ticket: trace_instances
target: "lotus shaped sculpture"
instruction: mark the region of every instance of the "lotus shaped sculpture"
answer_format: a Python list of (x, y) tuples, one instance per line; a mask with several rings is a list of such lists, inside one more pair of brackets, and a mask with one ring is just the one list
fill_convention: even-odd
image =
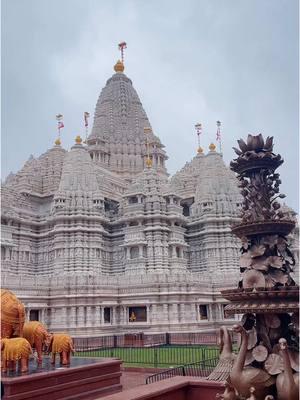
[(267, 137), (265, 141), (262, 134), (257, 135), (253, 135), (249, 134), (246, 142), (242, 139), (237, 140), (240, 149), (233, 147), (233, 148), (238, 157), (230, 163), (231, 169), (240, 174), (244, 174), (248, 175), (251, 174), (251, 171), (262, 168), (267, 168), (273, 172), (277, 167), (283, 163), (283, 160), (280, 155), (273, 154), (273, 137)]
[(239, 145), (240, 149), (239, 151), (237, 148), (233, 148), (237, 155), (239, 156), (248, 151), (262, 152), (272, 152), (273, 150), (273, 137), (267, 137), (266, 141), (264, 141), (262, 134), (260, 134), (256, 136), (249, 134), (247, 140), (247, 144), (242, 138), (237, 141)]
[(240, 149), (233, 148), (239, 157), (232, 161), (230, 165), (231, 169), (238, 174), (239, 185), (241, 193), (244, 198), (242, 219), (244, 223), (248, 223), (279, 220), (283, 219), (284, 215), (280, 209), (281, 206), (277, 199), (284, 199), (286, 195), (278, 193), (281, 182), (279, 174), (275, 172), (276, 168), (284, 162), (281, 156), (273, 153), (273, 137), (268, 137), (265, 141), (261, 133), (258, 135), (248, 135), (247, 142), (239, 138), (238, 142)]

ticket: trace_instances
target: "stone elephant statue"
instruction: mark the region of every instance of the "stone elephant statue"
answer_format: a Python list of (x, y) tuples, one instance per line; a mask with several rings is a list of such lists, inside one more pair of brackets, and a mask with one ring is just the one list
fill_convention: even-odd
[(42, 363), (42, 355), (43, 347), (48, 348), (51, 342), (52, 336), (41, 322), (37, 321), (28, 321), (24, 323), (23, 332), (23, 337), (28, 340), (32, 348), (36, 349), (38, 357), (37, 360), (38, 364)]
[(73, 341), (72, 339), (68, 334), (64, 333), (54, 333), (52, 337), (50, 345), (47, 351), (52, 353), (51, 362), (53, 364), (55, 364), (56, 358), (56, 354), (59, 353), (60, 355), (60, 363), (63, 365), (69, 365), (70, 363), (70, 354), (75, 352), (73, 345)]
[(10, 338), (14, 336), (21, 337), (23, 336), (23, 327), (25, 319), (25, 310), (24, 306), (18, 298), (10, 291), (5, 289), (1, 289), (1, 338)]
[(28, 371), (29, 358), (32, 354), (32, 349), (29, 342), (24, 338), (5, 338), (1, 340), (1, 353), (2, 371), (6, 372), (8, 368), (11, 371), (16, 371), (17, 364), (18, 362), (18, 367), (19, 371), (24, 372)]

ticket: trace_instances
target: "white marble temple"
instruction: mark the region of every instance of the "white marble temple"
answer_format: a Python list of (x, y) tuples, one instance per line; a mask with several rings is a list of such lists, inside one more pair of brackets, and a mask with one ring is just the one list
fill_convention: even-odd
[[(212, 144), (206, 154), (200, 149), (198, 154), (172, 177), (168, 177), (165, 163), (167, 156), (160, 139), (148, 129), (148, 148), (144, 128), (152, 128), (131, 81), (124, 73), (123, 66), (119, 63), (115, 68), (116, 72), (107, 82), (99, 97), (94, 115), (94, 126), (85, 145), (78, 137), (73, 147), (67, 152), (59, 142), (38, 158), (30, 157), (18, 173), (9, 175), (2, 186), (1, 236), (2, 287), (13, 290), (24, 302), (28, 317), (36, 315), (52, 330), (66, 330), (75, 336), (100, 335), (126, 332), (207, 331), (224, 323), (221, 289), (236, 286), (238, 278), (239, 241), (231, 233), (230, 226), (238, 221), (242, 201), (235, 177)], [(129, 321), (129, 307), (146, 307), (146, 321)], [(298, 261), (297, 240), (299, 227), (291, 238)], [(200, 305), (206, 306), (207, 316), (200, 314)], [(286, 213), (294, 214), (286, 206)]]

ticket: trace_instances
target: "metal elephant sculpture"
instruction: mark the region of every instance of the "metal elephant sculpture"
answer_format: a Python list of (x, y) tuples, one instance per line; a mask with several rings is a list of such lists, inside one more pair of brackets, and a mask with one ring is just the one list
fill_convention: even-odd
[(41, 322), (37, 321), (29, 321), (25, 323), (23, 329), (23, 336), (27, 339), (30, 344), (37, 352), (38, 357), (37, 360), (38, 364), (42, 363), (42, 355), (43, 347), (48, 348), (51, 342), (52, 336)]
[(18, 298), (10, 291), (5, 289), (1, 289), (1, 338), (11, 338), (12, 336), (23, 337), (23, 327), (25, 319), (25, 311), (24, 306)]
[(75, 351), (73, 345), (73, 341), (71, 337), (67, 334), (65, 333), (54, 333), (52, 337), (48, 351), (52, 353), (51, 362), (53, 364), (55, 364), (56, 358), (56, 354), (59, 353), (60, 355), (60, 363), (63, 365), (69, 365), (70, 363), (70, 358), (71, 352), (74, 353)]
[(1, 340), (1, 354), (2, 368), (2, 372), (6, 372), (8, 368), (11, 371), (16, 371), (18, 362), (18, 367), (19, 371), (24, 372), (28, 371), (29, 358), (32, 353), (32, 349), (29, 342), (23, 338), (5, 338)]

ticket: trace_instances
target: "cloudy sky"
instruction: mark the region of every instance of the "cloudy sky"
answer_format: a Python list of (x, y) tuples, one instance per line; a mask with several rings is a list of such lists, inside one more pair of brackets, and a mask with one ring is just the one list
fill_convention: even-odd
[(128, 45), (125, 57), (126, 73), (133, 81), (155, 132), (166, 146), (169, 157), (168, 168), (172, 174), (194, 156), (197, 146), (194, 124), (200, 121), (203, 125), (202, 145), (206, 149), (211, 141), (215, 141), (215, 120), (222, 120), (224, 158), (227, 164), (234, 156), (232, 149), (237, 139), (251, 133), (275, 136), (275, 151), (280, 152), (286, 161), (280, 170), (283, 182), (281, 189), (287, 196), (287, 203), (298, 210), (298, 154), (299, 148), (298, 127), (298, 1), (294, 0), (59, 0), (2, 0), (2, 179), (11, 171), (16, 172), (31, 155), (38, 156), (52, 146), (56, 136), (56, 113), (64, 114), (65, 128), (62, 132), (63, 145), (69, 149), (77, 133), (84, 135), (82, 115), (84, 111), (93, 111), (101, 89), (113, 72), (112, 67), (119, 57), (117, 44), (124, 39)]

